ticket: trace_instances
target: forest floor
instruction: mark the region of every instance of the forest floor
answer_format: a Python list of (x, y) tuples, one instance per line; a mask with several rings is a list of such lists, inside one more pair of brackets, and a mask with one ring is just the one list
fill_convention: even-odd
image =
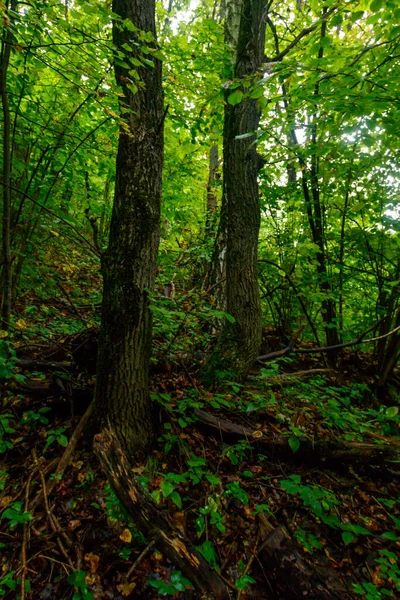
[[(147, 461), (134, 465), (134, 474), (178, 529), (184, 533), (222, 576), (233, 598), (282, 599), (300, 598), (377, 600), (400, 597), (400, 475), (399, 398), (393, 387), (382, 404), (375, 399), (372, 359), (366, 354), (343, 353), (335, 370), (291, 377), (288, 373), (326, 367), (315, 358), (284, 358), (256, 369), (245, 386), (227, 382), (222, 390), (214, 393), (202, 389), (197, 378), (201, 357), (168, 361), (163, 358), (163, 339), (158, 338), (151, 380), (153, 400), (158, 409), (159, 437)], [(127, 517), (117, 501), (92, 450), (94, 427), (91, 421), (83, 432), (62, 476), (53, 475), (77, 425), (93, 399), (99, 290), (99, 279), (88, 271), (86, 289), (74, 287), (73, 280), (48, 299), (28, 294), (20, 301), (12, 342), (18, 353), (3, 363), (2, 408), (0, 416), (0, 598), (88, 600), (173, 597), (196, 598), (185, 578)], [(280, 349), (279, 341), (269, 339), (269, 348)], [(284, 540), (283, 549), (274, 548), (278, 538)], [(181, 326), (179, 336), (189, 335)]]

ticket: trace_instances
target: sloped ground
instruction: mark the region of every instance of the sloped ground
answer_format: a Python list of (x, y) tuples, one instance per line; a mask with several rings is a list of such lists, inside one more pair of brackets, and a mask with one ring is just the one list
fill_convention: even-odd
[[(225, 388), (217, 393), (202, 391), (196, 377), (199, 360), (155, 361), (152, 377), (153, 398), (159, 407), (159, 435), (153, 451), (146, 462), (134, 465), (134, 474), (178, 529), (186, 534), (223, 578), (233, 598), (286, 599), (303, 597), (377, 600), (400, 596), (400, 517), (399, 468), (395, 458), (399, 441), (398, 399), (394, 389), (383, 407), (375, 401), (369, 356), (359, 356), (357, 365), (351, 355), (344, 355), (338, 372), (287, 377), (282, 375), (321, 366), (309, 359), (294, 363), (286, 358), (254, 373), (246, 387), (225, 382)], [(48, 317), (31, 327), (24, 303), (20, 307), (18, 356), (28, 362), (19, 364), (12, 358), (5, 362), (7, 380), (3, 379), (2, 394), (0, 474), (0, 539), (1, 557), (0, 596), (5, 598), (60, 599), (182, 598), (201, 597), (192, 591), (190, 583), (131, 522), (112, 492), (92, 450), (94, 425), (90, 420), (62, 476), (54, 478), (55, 469), (81, 417), (91, 402), (94, 384), (95, 313), (69, 298), (60, 317), (59, 302), (37, 303), (48, 308)], [(369, 443), (391, 450), (390, 459), (364, 460), (362, 455), (339, 460), (333, 456), (340, 442), (346, 448)], [(230, 435), (195, 418), (196, 409), (240, 427), (244, 435)], [(74, 331), (56, 335), (58, 318), (77, 324), (76, 310), (85, 312), (86, 332), (76, 335)], [(318, 455), (320, 441), (326, 442), (330, 450)], [(281, 552), (274, 549), (277, 539), (284, 540)], [(264, 436), (272, 442), (264, 448), (259, 442)], [(315, 444), (315, 454), (303, 451)]]

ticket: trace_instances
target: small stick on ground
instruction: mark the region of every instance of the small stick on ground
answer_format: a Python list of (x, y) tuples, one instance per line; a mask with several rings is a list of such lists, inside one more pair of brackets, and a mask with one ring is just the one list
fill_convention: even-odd
[(144, 557), (150, 550), (155, 544), (155, 540), (152, 540), (140, 554), (130, 568), (126, 576), (127, 579), (130, 580), (129, 579), (141, 561)]
[[(21, 551), (21, 561), (22, 565), (21, 574), (21, 600), (25, 600), (25, 587), (27, 568), (27, 548), (29, 528), (29, 522), (25, 522), (23, 528), (23, 537)], [(30, 483), (37, 470), (36, 467), (30, 474), (28, 478), (26, 486), (25, 495), (24, 512), (28, 512), (29, 506)]]

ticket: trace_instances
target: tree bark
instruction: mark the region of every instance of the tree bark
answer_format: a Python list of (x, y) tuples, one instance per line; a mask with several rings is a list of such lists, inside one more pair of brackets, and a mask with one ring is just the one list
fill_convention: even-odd
[(118, 433), (119, 439), (129, 457), (143, 453), (153, 440), (153, 428), (152, 407), (149, 395), (149, 371), (151, 347), (152, 319), (149, 307), (149, 292), (154, 286), (159, 241), (160, 211), (163, 159), (163, 96), (161, 78), (161, 62), (154, 56), (141, 54), (140, 46), (146, 45), (142, 37), (140, 45), (135, 43), (141, 32), (151, 32), (154, 41), (147, 43), (148, 48), (155, 48), (155, 0), (113, 0), (113, 12), (133, 23), (139, 29), (133, 32), (121, 26), (120, 21), (113, 22), (113, 38), (115, 46), (126, 53), (122, 46), (130, 45), (132, 50), (124, 61), (134, 58), (138, 60), (152, 58), (154, 66), (137, 67), (140, 81), (133, 80), (129, 70), (116, 58), (115, 65), (116, 82), (123, 88), (124, 96), (121, 102), (122, 117), (116, 166), (117, 174), (108, 248), (101, 259), (104, 282), (101, 328), (100, 332), (96, 392), (96, 411), (100, 424), (110, 424)]
[[(257, 357), (261, 341), (261, 308), (258, 283), (257, 263), (258, 238), (260, 223), (260, 211), (258, 189), (258, 173), (260, 165), (260, 159), (255, 146), (255, 134), (238, 140), (239, 136), (257, 131), (260, 117), (260, 110), (256, 100), (246, 97), (238, 104), (233, 105), (227, 100), (233, 91), (228, 89), (226, 95), (224, 129), (224, 199), (226, 203), (227, 225), (226, 278), (227, 302), (227, 312), (234, 317), (235, 323), (226, 323), (220, 340), (213, 355), (203, 371), (203, 376), (206, 383), (212, 381), (217, 370), (225, 370), (234, 371), (237, 379), (244, 379)], [(264, 57), (265, 30), (265, 3), (261, 0), (245, 0), (240, 23), (235, 70), (235, 79), (255, 79)]]

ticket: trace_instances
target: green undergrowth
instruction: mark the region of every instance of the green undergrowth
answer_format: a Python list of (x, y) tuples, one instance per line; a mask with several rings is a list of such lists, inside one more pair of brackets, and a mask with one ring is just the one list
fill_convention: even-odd
[[(229, 374), (220, 373), (222, 384), (218, 391), (206, 391), (198, 384), (195, 372), (187, 376), (178, 367), (154, 377), (152, 398), (162, 411), (157, 445), (144, 464), (135, 465), (134, 475), (155, 503), (192, 542), (208, 562), (240, 592), (266, 585), (263, 568), (255, 561), (250, 571), (246, 568), (257, 542), (262, 519), (267, 519), (273, 528), (284, 525), (311, 568), (322, 569), (336, 594), (344, 600), (363, 597), (367, 600), (396, 599), (399, 594), (400, 501), (396, 461), (373, 469), (344, 464), (338, 473), (329, 465), (329, 455), (320, 463), (302, 463), (303, 448), (321, 440), (335, 444), (399, 444), (400, 416), (395, 392), (384, 405), (376, 401), (373, 379), (346, 372), (341, 376), (317, 374), (306, 378), (287, 377), (288, 372), (311, 367), (286, 358), (272, 362), (253, 375), (245, 386), (229, 380)], [(172, 568), (156, 545), (130, 581), (125, 580), (126, 573), (148, 542), (120, 505), (93, 456), (89, 439), (83, 439), (66, 474), (58, 479), (53, 501), (63, 527), (77, 527), (71, 533), (85, 558), (79, 569), (60, 569), (51, 585), (53, 597), (91, 600), (107, 587), (149, 599), (167, 596), (183, 599), (193, 586), (181, 572)], [(44, 403), (8, 388), (9, 381), (24, 381), (11, 342), (2, 339), (0, 367), (4, 385), (3, 410), (0, 420), (0, 538), (3, 574), (0, 579), (0, 597), (11, 598), (21, 587), (20, 567), (8, 535), (20, 541), (25, 527), (35, 522), (36, 515), (26, 508), (22, 489), (32, 467), (32, 447), (45, 466), (60, 457), (78, 420), (58, 416), (58, 405), (50, 399)], [(210, 308), (191, 317), (189, 296), (174, 316), (176, 325), (164, 341), (172, 354), (199, 347), (199, 339), (187, 340), (187, 331), (195, 332), (218, 316)], [(222, 440), (204, 429), (194, 413), (197, 408), (242, 426), (253, 433), (253, 439)], [(255, 443), (260, 436), (283, 438), (286, 451), (284, 457)], [(159, 311), (171, 300), (158, 302), (154, 315), (160, 341), (164, 335)], [(29, 574), (25, 591), (46, 587)], [(41, 488), (38, 475), (31, 480), (31, 496)], [(39, 381), (44, 375), (36, 371), (28, 375)], [(116, 563), (109, 575), (106, 566)]]

